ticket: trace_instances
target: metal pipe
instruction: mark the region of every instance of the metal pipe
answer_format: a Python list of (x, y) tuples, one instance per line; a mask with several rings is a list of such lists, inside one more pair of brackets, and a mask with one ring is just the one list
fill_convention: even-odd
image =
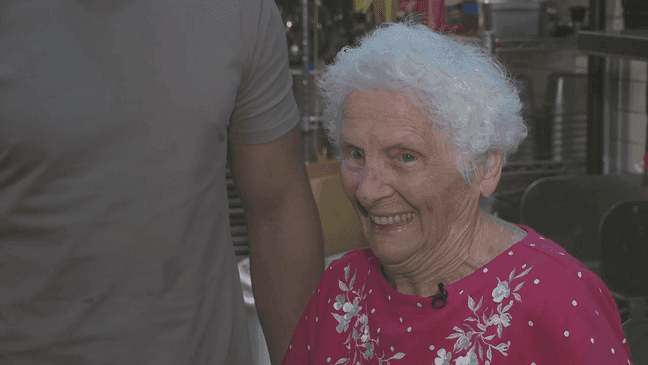
[[(587, 175), (598, 175), (603, 173), (603, 158), (604, 140), (603, 135), (605, 94), (604, 96), (604, 74), (606, 67), (606, 58), (598, 56), (588, 56), (588, 104), (587, 118), (588, 122), (587, 127)], [(604, 0), (590, 0), (589, 22), (590, 28), (594, 31), (605, 31), (605, 21), (606, 9)]]

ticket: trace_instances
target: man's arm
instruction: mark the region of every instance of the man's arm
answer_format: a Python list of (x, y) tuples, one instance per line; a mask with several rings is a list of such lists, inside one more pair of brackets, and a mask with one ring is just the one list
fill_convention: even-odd
[(248, 223), (251, 275), (256, 307), (268, 346), (272, 365), (278, 365), (288, 349), (294, 330), (311, 295), (316, 288), (323, 273), (323, 242), (321, 224), (306, 172), (300, 156), (301, 133), (298, 126), (284, 137), (270, 143), (259, 145), (235, 145), (231, 146), (230, 165), (241, 196)]

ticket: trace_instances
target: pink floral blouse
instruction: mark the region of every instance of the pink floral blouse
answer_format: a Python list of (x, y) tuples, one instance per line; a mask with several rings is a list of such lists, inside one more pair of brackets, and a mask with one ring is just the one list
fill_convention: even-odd
[(631, 364), (629, 350), (615, 302), (604, 283), (558, 245), (525, 226), (519, 226), (529, 234), (522, 240), (467, 277), (444, 287), (448, 293), (447, 305), (439, 309), (431, 308), (432, 299), (403, 294), (396, 291), (382, 276), (379, 261), (369, 248), (352, 251), (330, 264), (306, 308), (295, 331), (289, 350), (283, 360), (282, 365), (305, 364), (451, 365), (506, 364), (522, 365), (571, 364), (592, 364), (621, 365)]

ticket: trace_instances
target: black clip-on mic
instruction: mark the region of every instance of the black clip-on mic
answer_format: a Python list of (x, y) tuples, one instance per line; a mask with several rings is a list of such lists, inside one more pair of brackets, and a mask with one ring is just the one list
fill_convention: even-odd
[[(430, 298), (433, 298), (432, 303), (432, 307), (435, 309), (440, 309), (446, 306), (447, 304), (448, 293), (444, 288), (444, 284), (442, 283), (438, 283), (439, 293), (431, 296)], [(441, 305), (437, 305), (437, 304), (440, 300), (442, 303)]]

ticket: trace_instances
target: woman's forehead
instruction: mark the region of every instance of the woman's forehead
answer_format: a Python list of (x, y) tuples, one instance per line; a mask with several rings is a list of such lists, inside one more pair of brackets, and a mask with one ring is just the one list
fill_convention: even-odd
[(435, 135), (435, 131), (429, 119), (418, 108), (407, 101), (404, 95), (400, 92), (388, 90), (383, 90), (372, 92), (355, 92), (349, 95), (342, 123), (341, 133), (343, 138), (362, 135), (373, 138), (385, 138), (390, 140), (394, 138), (415, 139), (423, 138), (424, 140), (437, 139), (441, 136)]
[(423, 117), (423, 113), (408, 101), (402, 93), (394, 90), (379, 90), (370, 92), (362, 92), (356, 91), (349, 94), (346, 99), (345, 118), (355, 118), (382, 116), (385, 117), (401, 117), (412, 118)]

